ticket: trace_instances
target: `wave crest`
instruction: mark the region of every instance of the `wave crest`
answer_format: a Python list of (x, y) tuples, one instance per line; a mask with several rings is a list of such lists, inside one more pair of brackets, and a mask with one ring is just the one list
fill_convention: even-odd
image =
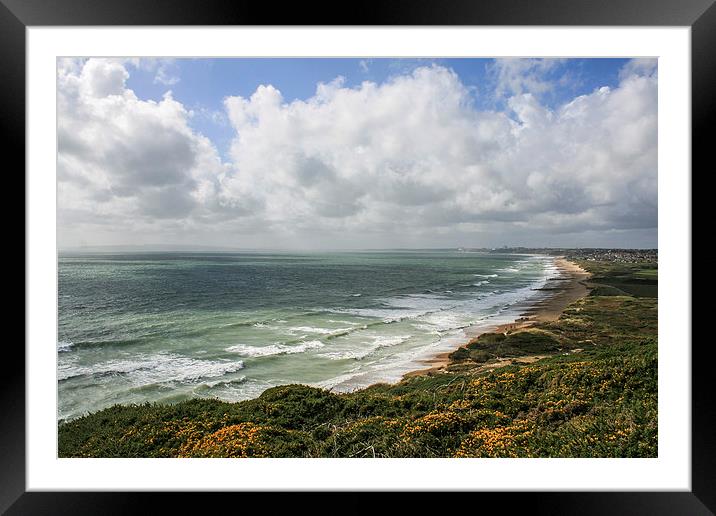
[(323, 348), (325, 344), (317, 340), (311, 340), (295, 346), (290, 346), (283, 344), (274, 344), (267, 346), (251, 346), (240, 344), (228, 347), (225, 351), (238, 354), (247, 357), (260, 357), (291, 354), (302, 353), (310, 349)]

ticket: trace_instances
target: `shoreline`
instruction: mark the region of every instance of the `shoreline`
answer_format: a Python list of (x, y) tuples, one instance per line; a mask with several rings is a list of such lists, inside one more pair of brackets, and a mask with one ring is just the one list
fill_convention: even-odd
[[(62, 458), (113, 457), (173, 458), (177, 457), (272, 458), (360, 458), (623, 457), (656, 457), (658, 453), (658, 311), (656, 263), (624, 264), (618, 260), (584, 265), (593, 275), (587, 278), (577, 270), (559, 272), (555, 265), (549, 265), (548, 281), (531, 285), (532, 295), (492, 324), (534, 325), (501, 339), (499, 334), (470, 349), (441, 373), (414, 377), (397, 384), (391, 381), (345, 394), (297, 383), (272, 387), (255, 402), (225, 402), (215, 397), (170, 403), (116, 405), (57, 425), (57, 456)], [(639, 290), (636, 294), (596, 295), (592, 288), (612, 285), (645, 285), (643, 276), (653, 277), (653, 290)], [(461, 332), (432, 353), (454, 348), (470, 338)], [(556, 321), (560, 308), (586, 291), (590, 293), (567, 307)], [(524, 311), (526, 320), (516, 321)], [(421, 366), (413, 361), (411, 369)]]
[[(335, 388), (339, 385), (324, 386), (307, 382), (298, 382), (302, 385), (322, 388), (334, 393), (346, 393), (358, 391), (380, 384), (395, 384), (408, 378), (444, 372), (450, 363), (449, 355), (485, 333), (504, 333), (527, 328), (537, 323), (557, 320), (567, 305), (587, 295), (589, 289), (582, 283), (592, 275), (562, 256), (554, 256), (553, 261), (558, 273), (549, 279), (539, 288), (531, 288), (536, 293), (530, 298), (514, 304), (513, 320), (506, 322), (494, 322), (484, 325), (463, 328), (464, 336), (458, 336), (447, 345), (454, 346), (446, 351), (433, 351), (432, 355), (424, 354), (421, 358), (416, 358), (389, 380), (372, 379), (362, 384), (346, 389)], [(492, 369), (509, 364), (511, 360), (525, 363), (541, 359), (542, 355), (532, 355), (511, 359), (498, 359), (479, 367), (486, 369)], [(249, 398), (223, 401), (237, 403), (258, 398), (261, 392)], [(60, 418), (58, 411), (58, 420), (70, 421), (84, 416), (76, 415)], [(202, 399), (202, 396), (192, 396), (188, 399)], [(170, 404), (173, 402), (157, 401), (162, 404)], [(98, 408), (95, 412), (103, 410)]]
[[(580, 267), (562, 256), (557, 256), (554, 262), (560, 273), (558, 277), (554, 278), (539, 290), (550, 291), (551, 293), (534, 301), (526, 303), (519, 317), (512, 322), (465, 330), (469, 340), (452, 350), (437, 354), (432, 357), (420, 360), (427, 367), (405, 373), (400, 380), (418, 376), (429, 375), (443, 371), (450, 363), (449, 355), (461, 347), (476, 339), (481, 335), (487, 333), (505, 333), (527, 328), (537, 323), (557, 320), (567, 306), (573, 302), (586, 296), (590, 289), (583, 283), (592, 275)], [(498, 367), (502, 366), (498, 363), (485, 365)], [(522, 360), (530, 360), (530, 357), (522, 357)], [(547, 286), (551, 283), (559, 283), (554, 286)]]

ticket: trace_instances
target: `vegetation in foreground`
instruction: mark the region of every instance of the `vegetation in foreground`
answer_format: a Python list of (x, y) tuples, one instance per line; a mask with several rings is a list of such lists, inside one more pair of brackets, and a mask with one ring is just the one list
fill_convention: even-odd
[[(299, 384), (268, 389), (257, 399), (236, 403), (202, 399), (170, 405), (151, 404), (113, 407), (59, 425), (59, 456), (65, 457), (657, 457), (657, 309), (655, 264), (618, 264), (607, 262), (579, 262), (593, 274), (591, 295), (570, 305), (557, 322), (543, 323), (505, 335), (486, 334), (456, 354), (446, 372), (413, 377), (394, 385), (380, 384), (352, 393), (337, 394)], [(540, 356), (553, 355), (525, 365), (509, 357)], [(491, 370), (487, 366), (511, 362), (515, 363)], [(631, 285), (648, 285), (646, 289), (632, 289)]]

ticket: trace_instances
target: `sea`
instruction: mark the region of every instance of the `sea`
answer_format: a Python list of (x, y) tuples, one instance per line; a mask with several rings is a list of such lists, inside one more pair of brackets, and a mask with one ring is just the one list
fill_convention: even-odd
[(67, 420), (116, 404), (155, 402), (171, 403), (192, 398), (216, 398), (230, 402), (254, 398), (272, 386), (301, 383), (343, 393), (379, 382), (396, 382), (408, 371), (429, 367), (426, 359), (458, 347), (480, 330), (515, 320), (530, 303), (545, 295), (544, 284), (560, 274), (551, 256), (448, 250), (287, 253), (273, 252), (134, 253), (60, 254), (58, 265), (58, 336), (57, 343), (58, 421)]

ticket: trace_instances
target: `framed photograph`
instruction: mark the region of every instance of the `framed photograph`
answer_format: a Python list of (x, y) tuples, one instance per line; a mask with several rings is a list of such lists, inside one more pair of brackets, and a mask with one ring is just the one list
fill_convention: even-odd
[(137, 3), (0, 1), (6, 87), (2, 100), (9, 149), (24, 164), (26, 200), (26, 338), (5, 383), (0, 508), (11, 514), (129, 510), (116, 502), (121, 491), (462, 491), (521, 501), (540, 513), (563, 512), (653, 514), (711, 514), (716, 505), (706, 348), (692, 345), (691, 172), (706, 157), (706, 126), (713, 118), (715, 8), (711, 1), (675, 2), (543, 3), (506, 2), (497, 7), (458, 1), (439, 7), (435, 2), (369, 4), (347, 17), (328, 7), (319, 18), (291, 7), (278, 13), (228, 2), (177, 2), (169, 11)]

